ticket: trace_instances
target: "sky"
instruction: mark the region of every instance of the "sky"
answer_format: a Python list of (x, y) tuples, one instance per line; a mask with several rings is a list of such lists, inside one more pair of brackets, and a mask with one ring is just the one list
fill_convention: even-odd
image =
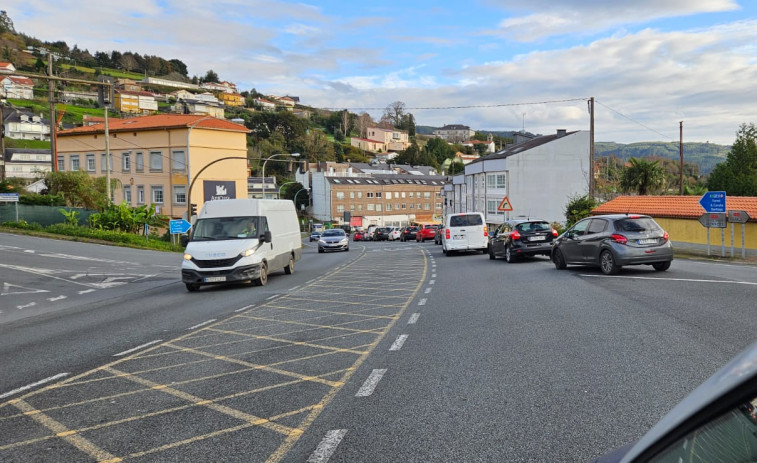
[(128, 51), (184, 61), (191, 76), (203, 77), (211, 68), (223, 80), (235, 83), (240, 91), (255, 89), (264, 94), (298, 96), (305, 106), (370, 113), (377, 121), (386, 107), (399, 100), (419, 125), (463, 124), (475, 130), (523, 130), (539, 134), (553, 134), (557, 129), (590, 130), (589, 97), (595, 98), (595, 140), (599, 142), (679, 142), (679, 124), (683, 122), (683, 142), (733, 143), (741, 123), (757, 123), (757, 0), (469, 0), (464, 2), (436, 0), (362, 2), (335, 0), (303, 1), (251, 0), (129, 0), (4, 0), (2, 7), (13, 21), (16, 31), (46, 41), (62, 41), (90, 51)]

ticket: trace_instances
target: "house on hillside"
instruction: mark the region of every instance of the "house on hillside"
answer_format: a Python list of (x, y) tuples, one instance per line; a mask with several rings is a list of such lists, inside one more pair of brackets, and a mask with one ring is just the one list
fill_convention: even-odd
[[(246, 134), (250, 131), (243, 126), (226, 120), (196, 115), (165, 114), (113, 120), (109, 121), (109, 146), (111, 154), (108, 161), (105, 153), (104, 124), (98, 124), (61, 131), (57, 133), (58, 171), (83, 170), (93, 177), (106, 175), (106, 166), (110, 165), (111, 177), (119, 182), (114, 194), (114, 201), (132, 206), (155, 204), (157, 212), (173, 218), (185, 217), (189, 203), (196, 204), (199, 211), (205, 201), (219, 198), (218, 191), (225, 191), (228, 198), (247, 198), (247, 149)], [(236, 158), (214, 163), (224, 157)], [(195, 181), (192, 191), (188, 186)]]
[(50, 149), (36, 149), (6, 148), (3, 154), (4, 158), (5, 177), (10, 178), (38, 179), (44, 177), (46, 173), (50, 172), (52, 167)]
[(8, 62), (0, 62), (0, 74), (11, 74), (17, 71), (15, 67), (12, 63)]
[(458, 124), (452, 124), (450, 125), (446, 125), (439, 129), (433, 131), (433, 135), (451, 143), (458, 143), (468, 141), (475, 135), (475, 131), (471, 130), (469, 126)]
[(445, 213), (476, 211), (484, 213), (488, 224), (497, 225), (507, 220), (522, 217), (533, 217), (555, 222), (564, 222), (564, 208), (571, 196), (587, 194), (589, 185), (589, 131), (568, 132), (561, 128), (555, 134), (537, 137), (518, 144), (514, 144), (494, 153), (479, 158), (465, 165), (464, 172), (452, 178), (452, 183), (445, 186)]
[(2, 110), (2, 122), (5, 136), (9, 138), (27, 140), (35, 140), (50, 141), (50, 122), (41, 115), (37, 115), (29, 111), (5, 107)]
[(0, 75), (0, 97), (5, 98), (25, 99), (30, 100), (34, 98), (33, 91), (33, 81), (26, 77), (7, 75)]

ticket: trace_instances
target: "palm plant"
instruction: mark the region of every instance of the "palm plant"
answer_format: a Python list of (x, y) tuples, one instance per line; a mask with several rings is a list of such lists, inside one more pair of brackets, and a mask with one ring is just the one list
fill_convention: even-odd
[(630, 192), (635, 192), (641, 195), (647, 195), (654, 191), (658, 190), (664, 186), (665, 180), (664, 172), (663, 168), (659, 165), (659, 161), (647, 161), (642, 159), (630, 158), (628, 166), (623, 170), (620, 181), (620, 186), (623, 191)]

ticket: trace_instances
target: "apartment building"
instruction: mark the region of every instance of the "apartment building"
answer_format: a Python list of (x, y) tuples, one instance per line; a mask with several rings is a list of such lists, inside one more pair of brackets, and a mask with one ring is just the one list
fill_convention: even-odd
[(468, 141), (475, 135), (475, 131), (468, 126), (457, 124), (453, 124), (449, 125), (446, 125), (439, 129), (433, 131), (433, 135), (452, 143), (458, 143)]
[(106, 158), (104, 123), (85, 126), (59, 132), (57, 166), (58, 171), (83, 170), (94, 176), (106, 176), (106, 165), (110, 166), (111, 178), (117, 180), (118, 185), (113, 193), (113, 201), (134, 206), (154, 204), (159, 213), (178, 219), (186, 213), (190, 202), (196, 204), (199, 211), (205, 201), (223, 198), (247, 198), (247, 157), (246, 134), (250, 131), (240, 124), (207, 116), (170, 114), (111, 120), (109, 127), (109, 139), (110, 157)]

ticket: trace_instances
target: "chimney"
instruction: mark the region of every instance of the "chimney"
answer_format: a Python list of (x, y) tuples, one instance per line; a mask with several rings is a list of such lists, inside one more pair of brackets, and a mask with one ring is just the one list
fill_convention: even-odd
[(565, 136), (566, 134), (566, 129), (557, 129), (557, 138), (560, 138)]

